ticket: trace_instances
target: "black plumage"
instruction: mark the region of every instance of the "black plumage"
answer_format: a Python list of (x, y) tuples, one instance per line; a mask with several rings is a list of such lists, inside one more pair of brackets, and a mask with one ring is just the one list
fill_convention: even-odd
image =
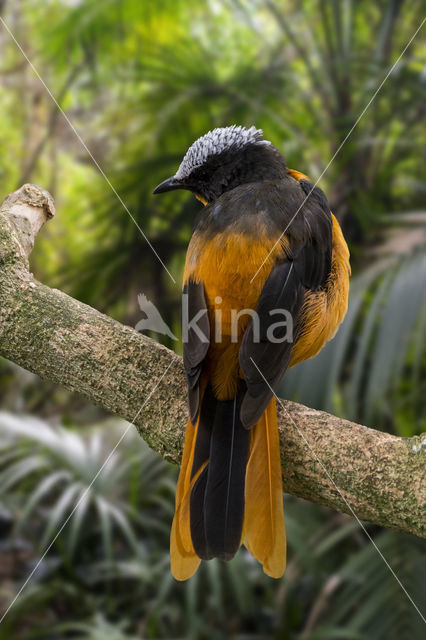
[[(183, 355), (184, 367), (187, 375), (188, 391), (188, 400), (191, 423), (195, 424), (197, 418), (199, 407), (199, 382), (202, 370), (203, 362), (209, 347), (210, 331), (210, 327), (208, 318), (203, 284), (191, 280), (184, 285), (183, 294), (186, 298), (183, 304), (183, 309), (187, 309), (187, 317), (183, 316), (183, 327), (187, 322), (187, 335), (184, 335), (183, 348)], [(190, 322), (198, 316), (197, 324), (198, 332)]]
[(232, 558), (240, 546), (244, 514), (244, 499), (245, 475), (249, 452), (250, 433), (243, 427), (240, 417), (240, 408), (244, 391), (240, 390), (234, 399), (227, 401), (219, 401), (214, 396), (209, 386), (204, 395), (200, 417), (192, 471), (193, 476), (207, 458), (208, 463), (193, 487), (190, 500), (190, 516), (191, 536), (194, 548), (199, 557), (205, 559), (217, 557), (227, 561)]
[[(287, 368), (290, 361), (293, 343), (297, 338), (299, 327), (299, 317), (306, 289), (301, 281), (293, 261), (285, 261), (274, 267), (264, 285), (256, 310), (259, 321), (259, 335), (258, 337), (252, 320), (245, 332), (239, 352), (239, 360), (247, 386), (247, 391), (242, 403), (241, 414), (242, 423), (248, 428), (254, 426), (265, 410), (271, 399), (273, 392)], [(270, 311), (286, 310), (290, 316), (290, 325), (284, 324), (280, 327), (272, 327), (279, 322), (283, 322), (283, 316), (278, 317)], [(272, 342), (273, 337), (277, 342)]]

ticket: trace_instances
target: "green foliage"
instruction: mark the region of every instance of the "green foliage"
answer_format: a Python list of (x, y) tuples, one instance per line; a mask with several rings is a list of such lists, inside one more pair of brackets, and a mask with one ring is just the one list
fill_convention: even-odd
[[(322, 2), (288, 3), (284, 11), (280, 3), (235, 0), (207, 2), (112, 0), (101, 6), (94, 0), (72, 3), (66, 7), (58, 0), (49, 3), (49, 20), (42, 20), (44, 8), (37, 0), (25, 0), (26, 16), (24, 27), (31, 36), (29, 53), (56, 95), (62, 93), (62, 104), (136, 220), (179, 281), (184, 251), (198, 205), (184, 193), (155, 199), (150, 192), (160, 180), (174, 172), (189, 143), (212, 127), (233, 123), (256, 124), (281, 149), (290, 166), (300, 169), (315, 179), (319, 176), (372, 96), (392, 64), (422, 20), (422, 2)], [(56, 188), (62, 218), (36, 248), (37, 270), (79, 298), (127, 319), (135, 313), (137, 291), (143, 288), (160, 302), (169, 323), (177, 317), (178, 291), (171, 283), (131, 220), (62, 118), (58, 118), (46, 144), (35, 165), (33, 179)], [(426, 172), (418, 157), (425, 140), (420, 118), (425, 99), (421, 46), (416, 40), (392, 73), (321, 181), (352, 242), (372, 237), (379, 224), (378, 214), (421, 205)], [(10, 89), (6, 90), (11, 106), (6, 112), (7, 137), (28, 129), (28, 114), (15, 111)], [(51, 110), (50, 96), (42, 96), (43, 112)], [(47, 116), (41, 113), (38, 129), (48, 126)], [(91, 169), (80, 170), (81, 152)], [(8, 166), (16, 166), (8, 143)], [(8, 55), (17, 61), (18, 53), (8, 46)], [(50, 157), (55, 147), (68, 152)], [(2, 182), (5, 192), (12, 180)]]
[(283, 397), (296, 399), (306, 405), (341, 414), (348, 418), (368, 425), (390, 429), (405, 437), (421, 432), (426, 426), (424, 414), (426, 352), (425, 337), (426, 307), (425, 287), (426, 277), (426, 253), (419, 249), (413, 255), (384, 259), (352, 280), (350, 305), (344, 322), (337, 335), (316, 358), (303, 363), (286, 374), (280, 388)]
[[(152, 187), (174, 172), (189, 143), (216, 125), (257, 125), (283, 153), (289, 165), (317, 180), (423, 18), (425, 3), (411, 0), (24, 0), (0, 4), (2, 15), (137, 222), (179, 283), (194, 218), (201, 205), (183, 193), (153, 198)], [(9, 542), (30, 545), (29, 563), (7, 582), (16, 590), (56, 533), (70, 518), (37, 571), (0, 627), (0, 638), (282, 638), (337, 639), (421, 638), (421, 620), (355, 520), (285, 497), (290, 563), (283, 581), (269, 581), (243, 550), (231, 563), (208, 562), (192, 581), (180, 585), (169, 574), (168, 545), (176, 472), (152, 454), (131, 429), (93, 484), (90, 484), (125, 427), (112, 422), (87, 427), (92, 410), (33, 380), (28, 386), (6, 365), (1, 366), (0, 391), (6, 404), (50, 416), (49, 422), (3, 414), (0, 421), (0, 500), (16, 519), (12, 540), (5, 543), (6, 563), (15, 552), (7, 551)], [(425, 104), (424, 43), (418, 35), (320, 181), (351, 243), (353, 278), (349, 314), (337, 336), (316, 359), (287, 373), (281, 393), (314, 406), (408, 436), (421, 430), (425, 418), (425, 249), (374, 261), (372, 250), (388, 232), (382, 218), (410, 217), (400, 212), (423, 207), (425, 164), (418, 159), (426, 141), (421, 119)], [(139, 319), (136, 294), (142, 290), (157, 306), (177, 334), (180, 287), (174, 287), (128, 215), (5, 31), (1, 30), (0, 99), (0, 187), (5, 195), (24, 181), (38, 182), (53, 192), (59, 216), (43, 230), (36, 242), (31, 268), (47, 285), (56, 286), (132, 325)], [(424, 564), (424, 543), (373, 527), (368, 528), (406, 588), (423, 611), (426, 605), (420, 568)], [(12, 596), (0, 586), (1, 608)], [(58, 408), (66, 414), (67, 427), (58, 425)]]
[[(111, 449), (124, 433), (125, 426), (111, 421), (107, 430), (104, 424), (79, 433), (32, 418), (17, 418), (3, 412), (0, 416), (0, 430), (3, 439), (0, 463), (0, 499), (16, 512), (14, 538), (32, 545), (35, 562), (71, 513), (71, 518), (38, 568), (28, 588), (17, 601), (4, 623), (8, 637), (38, 638), (48, 618), (54, 637), (105, 638), (113, 640), (124, 638), (219, 637), (254, 638), (263, 633), (287, 637), (291, 628), (310, 630), (314, 622), (318, 628), (313, 637), (372, 637), (400, 638), (404, 635), (381, 635), (375, 630), (388, 615), (396, 615), (395, 602), (402, 599), (399, 587), (373, 547), (362, 538), (357, 522), (337, 514), (330, 518), (328, 511), (285, 497), (290, 562), (283, 582), (267, 579), (256, 562), (243, 550), (229, 563), (214, 561), (203, 564), (196, 576), (186, 583), (177, 583), (170, 575), (167, 547), (176, 472), (146, 447), (132, 428), (91, 487), (86, 501), (75, 509), (82, 491), (89, 486)], [(376, 535), (374, 540), (420, 605), (424, 596), (420, 569), (425, 545), (393, 532)], [(397, 610), (400, 617), (395, 629), (419, 629), (414, 610), (402, 600)], [(22, 637), (22, 620), (33, 621)], [(383, 596), (390, 608), (383, 613)]]
[[(4, 445), (0, 457), (0, 485), (3, 496), (14, 490), (31, 491), (31, 496), (21, 508), (16, 525), (16, 532), (19, 536), (29, 530), (30, 522), (41, 522), (38, 532), (40, 549), (44, 549), (66, 520), (68, 524), (61, 538), (64, 553), (63, 562), (77, 570), (76, 553), (79, 565), (88, 559), (81, 554), (82, 547), (97, 561), (111, 560), (124, 544), (131, 547), (136, 554), (140, 551), (135, 526), (137, 522), (139, 532), (167, 539), (172, 511), (170, 504), (174, 490), (173, 476), (164, 473), (163, 463), (134, 433), (122, 435), (123, 428), (102, 427), (108, 431), (94, 430), (84, 440), (79, 433), (59, 426), (55, 430), (47, 423), (34, 418), (16, 418), (8, 414), (0, 414), (1, 432), (12, 440), (9, 446)], [(120, 441), (120, 450), (110, 451)], [(155, 494), (153, 501), (149, 489)], [(122, 492), (115, 492), (118, 487), (122, 488)]]

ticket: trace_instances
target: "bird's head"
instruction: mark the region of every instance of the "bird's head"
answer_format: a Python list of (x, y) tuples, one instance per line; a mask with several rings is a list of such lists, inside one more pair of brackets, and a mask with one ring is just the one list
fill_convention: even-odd
[(167, 179), (156, 187), (154, 194), (161, 193), (176, 189), (184, 189), (189, 190), (205, 204), (210, 204), (226, 191), (230, 190), (242, 184), (278, 179), (286, 173), (286, 164), (278, 150), (268, 141), (263, 140), (262, 130), (252, 127), (248, 129), (240, 126), (233, 125), (229, 127), (214, 129), (198, 139), (189, 147), (175, 175)]

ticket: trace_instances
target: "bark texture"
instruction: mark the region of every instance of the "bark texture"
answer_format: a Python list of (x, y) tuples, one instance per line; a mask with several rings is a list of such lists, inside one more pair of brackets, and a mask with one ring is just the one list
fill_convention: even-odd
[[(41, 377), (59, 384), (135, 424), (142, 437), (168, 461), (179, 463), (187, 418), (185, 377), (181, 358), (163, 346), (57, 290), (49, 288), (35, 280), (28, 267), (28, 258), (36, 235), (44, 222), (54, 215), (54, 204), (49, 194), (41, 188), (28, 184), (6, 198), (0, 209), (0, 354)], [(368, 521), (426, 537), (426, 481), (425, 477), (426, 437), (402, 438), (374, 430), (301, 405), (283, 400), (278, 405), (284, 488), (286, 492), (349, 514)]]

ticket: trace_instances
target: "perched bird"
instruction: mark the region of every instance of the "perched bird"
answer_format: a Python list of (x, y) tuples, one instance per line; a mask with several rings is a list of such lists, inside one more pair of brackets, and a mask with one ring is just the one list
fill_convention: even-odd
[[(195, 141), (185, 155), (175, 175), (158, 185), (154, 193), (186, 188), (207, 206), (199, 212), (187, 252), (183, 288), (188, 320), (187, 338), (184, 342), (184, 363), (188, 383), (189, 417), (176, 496), (176, 507), (171, 534), (171, 568), (175, 579), (184, 580), (193, 575), (202, 559), (231, 559), (242, 544), (260, 561), (266, 574), (276, 578), (281, 577), (285, 569), (286, 553), (281, 463), (275, 398), (273, 392), (287, 369), (319, 352), (326, 342), (333, 337), (347, 310), (350, 268), (349, 252), (338, 222), (332, 214), (324, 193), (312, 185), (304, 174), (288, 168), (279, 150), (263, 138), (262, 130), (233, 126), (215, 129)], [(288, 323), (277, 322), (277, 311), (289, 314), (293, 324), (292, 338), (288, 339)]]

